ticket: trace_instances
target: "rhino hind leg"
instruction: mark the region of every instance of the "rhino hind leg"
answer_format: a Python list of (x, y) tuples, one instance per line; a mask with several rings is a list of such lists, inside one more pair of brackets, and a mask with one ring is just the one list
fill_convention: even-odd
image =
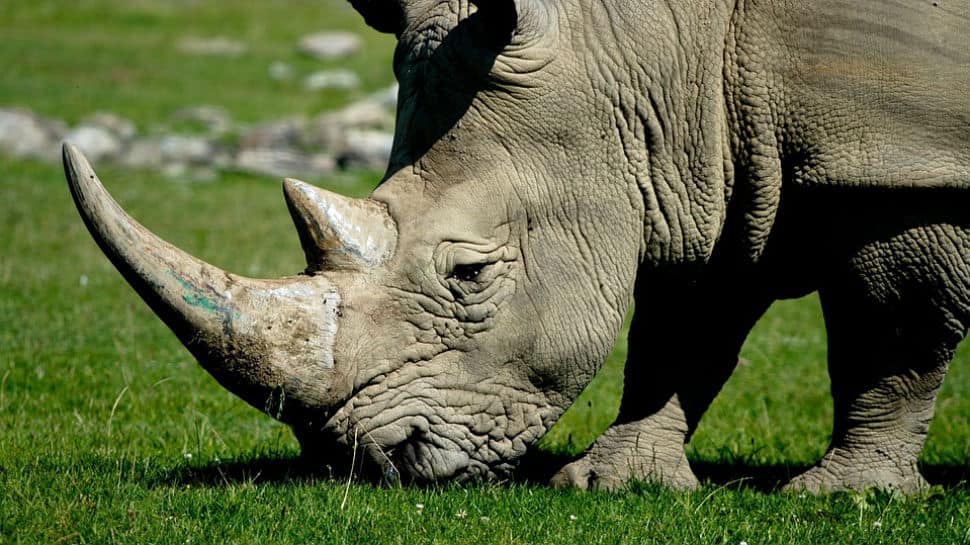
[(932, 225), (910, 229), (882, 242), (867, 245), (854, 256), (847, 272), (820, 292), (829, 340), (829, 368), (834, 405), (833, 437), (827, 453), (815, 466), (791, 481), (786, 488), (818, 493), (849, 489), (882, 488), (913, 494), (928, 486), (916, 465), (933, 415), (935, 399), (955, 349), (965, 335), (970, 321), (970, 229), (946, 225)]
[[(672, 289), (673, 283), (661, 278), (650, 278), (637, 289), (637, 310), (629, 337), (629, 355), (625, 369), (623, 397), (617, 421), (599, 437), (583, 456), (564, 467), (551, 479), (554, 486), (614, 490), (632, 481), (655, 482), (677, 489), (694, 489), (700, 485), (686, 458), (684, 446), (704, 413), (735, 367), (739, 350), (750, 329), (767, 308), (771, 300), (756, 291), (740, 289), (742, 283), (735, 278), (731, 291), (701, 282), (687, 290)], [(715, 275), (721, 281), (725, 276)]]

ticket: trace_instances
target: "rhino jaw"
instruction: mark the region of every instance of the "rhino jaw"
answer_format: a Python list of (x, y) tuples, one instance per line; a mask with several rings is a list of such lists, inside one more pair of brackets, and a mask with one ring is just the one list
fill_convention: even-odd
[(334, 351), (341, 298), (334, 284), (324, 275), (283, 277), (278, 279), (253, 279), (231, 274), (196, 258), (157, 237), (131, 217), (109, 195), (83, 155), (72, 144), (63, 145), (63, 161), (71, 193), (84, 222), (100, 248), (146, 303), (171, 329), (208, 372), (224, 386), (250, 404), (290, 423), (308, 411), (325, 413), (343, 401), (349, 393), (346, 370), (335, 364)]

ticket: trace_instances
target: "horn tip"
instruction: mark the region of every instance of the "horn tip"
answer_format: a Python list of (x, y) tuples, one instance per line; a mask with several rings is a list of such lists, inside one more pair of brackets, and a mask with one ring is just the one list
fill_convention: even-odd
[(85, 165), (87, 162), (82, 152), (75, 146), (67, 141), (62, 142), (62, 157), (65, 167), (69, 165), (75, 167)]
[(288, 177), (283, 180), (283, 188), (284, 198), (291, 207), (295, 206), (301, 210), (301, 215), (306, 215), (306, 209), (311, 208), (314, 200), (314, 196), (319, 190), (317, 187), (297, 179)]
[(80, 192), (82, 188), (87, 186), (92, 180), (97, 181), (93, 168), (81, 150), (69, 142), (65, 141), (62, 145), (62, 157), (63, 165), (68, 183), (75, 193)]
[(288, 177), (283, 179), (283, 187), (285, 194), (292, 195), (296, 192), (305, 193), (309, 188), (313, 187), (311, 185), (295, 178)]

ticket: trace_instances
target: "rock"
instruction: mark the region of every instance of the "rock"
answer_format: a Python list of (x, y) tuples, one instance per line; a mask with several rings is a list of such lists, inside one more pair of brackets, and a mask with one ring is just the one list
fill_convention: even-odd
[(304, 87), (309, 90), (338, 89), (347, 90), (357, 88), (360, 84), (359, 76), (350, 70), (336, 69), (315, 72), (307, 76), (304, 81)]
[(320, 59), (329, 60), (347, 57), (357, 52), (361, 47), (361, 40), (356, 34), (338, 31), (321, 32), (305, 36), (300, 40), (298, 48), (300, 52)]
[(150, 137), (146, 138), (136, 139), (129, 144), (128, 148), (120, 157), (120, 162), (124, 165), (129, 167), (144, 168), (156, 168), (162, 166), (164, 162), (164, 158), (161, 146), (161, 139), (156, 137)]
[(214, 135), (220, 135), (225, 134), (231, 131), (233, 127), (233, 120), (225, 109), (217, 106), (205, 105), (198, 105), (179, 109), (171, 115), (173, 121), (200, 125), (205, 132)]
[(188, 182), (209, 182), (217, 179), (217, 174), (215, 170), (207, 166), (192, 166), (179, 162), (169, 162), (161, 167), (162, 174), (173, 181)]
[[(241, 130), (223, 108), (205, 105), (183, 108), (173, 113), (172, 120), (199, 126), (203, 134), (165, 133), (139, 137), (135, 124), (113, 113), (101, 112), (89, 116), (70, 131), (62, 122), (44, 119), (25, 109), (0, 109), (0, 151), (19, 157), (34, 157), (52, 161), (60, 159), (59, 143), (64, 138), (79, 147), (92, 161), (115, 160), (128, 167), (156, 169), (173, 178), (195, 180), (214, 180), (217, 170), (236, 170), (270, 176), (299, 176), (314, 179), (329, 174), (338, 166), (381, 170), (386, 168), (393, 142), (394, 116), (397, 88), (391, 86), (337, 111), (321, 115), (311, 121), (298, 117), (258, 124)], [(319, 87), (357, 84), (356, 75), (350, 71), (332, 70), (317, 72)]]
[(303, 133), (306, 122), (301, 118), (293, 118), (284, 120), (264, 123), (254, 126), (241, 135), (240, 147), (244, 149), (282, 149), (299, 148), (303, 137)]
[(214, 148), (207, 139), (202, 137), (172, 134), (164, 136), (160, 139), (159, 146), (163, 159), (167, 163), (203, 164), (208, 163), (214, 153)]
[(89, 126), (100, 127), (110, 132), (122, 141), (127, 141), (134, 137), (137, 133), (137, 129), (133, 122), (116, 114), (108, 112), (98, 112), (85, 118), (81, 124)]
[(18, 109), (0, 109), (0, 151), (18, 157), (25, 157), (49, 160), (56, 160), (59, 156), (59, 142), (66, 131), (62, 125), (48, 122), (29, 111)]
[(236, 169), (247, 173), (280, 177), (292, 176), (293, 177), (318, 178), (333, 172), (335, 165), (335, 161), (331, 156), (323, 154), (315, 154), (311, 155), (292, 150), (278, 149), (243, 149), (238, 154), (234, 165)]
[(106, 128), (95, 125), (82, 124), (73, 129), (65, 136), (65, 140), (76, 146), (93, 162), (117, 158), (123, 147), (121, 139), (116, 136)]
[(338, 111), (321, 114), (309, 123), (304, 135), (304, 147), (310, 148), (332, 150), (339, 150), (345, 147), (346, 134), (349, 129), (362, 129), (386, 132), (392, 132), (394, 127), (394, 115), (377, 100), (372, 98), (355, 102)]
[(218, 149), (210, 159), (209, 165), (215, 169), (220, 170), (232, 170), (235, 160), (234, 153), (235, 155), (235, 150), (230, 150), (222, 148), (224, 149)]
[(374, 93), (371, 97), (373, 101), (379, 104), (390, 112), (394, 112), (396, 109), (399, 91), (399, 84), (395, 83)]
[(275, 61), (269, 65), (268, 72), (271, 79), (278, 81), (288, 80), (292, 78), (293, 74), (293, 69), (291, 65), (281, 61)]
[(189, 167), (183, 163), (177, 162), (168, 162), (161, 167), (161, 171), (164, 176), (170, 179), (183, 179)]
[(311, 122), (302, 136), (302, 147), (306, 149), (314, 149), (332, 151), (337, 151), (343, 147), (344, 137), (344, 128), (338, 123), (328, 116), (321, 116)]
[(382, 171), (386, 169), (390, 157), (393, 141), (393, 134), (381, 131), (349, 129), (344, 133), (343, 146), (337, 156), (337, 164), (342, 168), (354, 167)]
[(120, 158), (123, 165), (131, 167), (148, 168), (160, 168), (170, 177), (176, 177), (184, 175), (189, 169), (190, 165), (200, 166), (211, 165), (216, 166), (217, 153), (215, 147), (207, 139), (197, 136), (171, 134), (137, 139), (131, 142), (127, 150)]
[(238, 56), (244, 54), (248, 48), (245, 43), (225, 37), (217, 36), (215, 37), (184, 37), (178, 41), (177, 47), (182, 52), (199, 55), (224, 56)]
[(332, 119), (341, 126), (347, 128), (359, 128), (392, 129), (394, 125), (394, 115), (383, 106), (378, 100), (362, 100), (351, 104), (333, 114)]

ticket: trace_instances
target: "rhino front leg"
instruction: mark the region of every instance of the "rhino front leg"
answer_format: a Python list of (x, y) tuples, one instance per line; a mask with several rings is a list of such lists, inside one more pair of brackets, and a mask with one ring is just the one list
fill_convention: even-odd
[(970, 323), (970, 230), (941, 226), (929, 226), (908, 231), (882, 244), (871, 244), (856, 255), (848, 273), (820, 292), (829, 340), (829, 368), (834, 405), (834, 424), (830, 448), (817, 465), (791, 481), (787, 488), (821, 493), (847, 489), (884, 488), (912, 494), (927, 486), (916, 465), (934, 412), (935, 400), (953, 353)]
[(699, 484), (687, 461), (684, 446), (705, 411), (735, 367), (739, 350), (750, 329), (770, 304), (770, 300), (755, 290), (742, 290), (736, 282), (731, 290), (703, 284), (678, 290), (674, 279), (651, 278), (638, 282), (635, 314), (629, 337), (629, 355), (625, 370), (624, 389), (619, 416), (614, 424), (601, 435), (581, 458), (565, 466), (552, 479), (552, 485), (600, 489), (614, 489), (634, 480), (661, 483), (679, 489), (695, 489)]

